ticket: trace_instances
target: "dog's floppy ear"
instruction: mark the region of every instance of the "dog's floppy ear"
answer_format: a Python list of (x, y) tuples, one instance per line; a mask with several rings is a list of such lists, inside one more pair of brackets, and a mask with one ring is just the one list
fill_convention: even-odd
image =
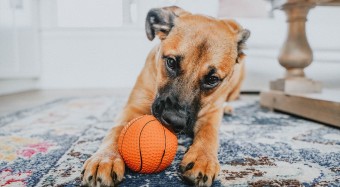
[(174, 25), (175, 19), (178, 17), (183, 15), (187, 13), (187, 12), (180, 8), (175, 6), (170, 6), (172, 7), (157, 8), (151, 9), (148, 13), (147, 15), (145, 24), (146, 34), (149, 40), (153, 40), (154, 39), (156, 35), (162, 40), (166, 38), (166, 37), (169, 33)]
[(250, 31), (246, 29), (245, 29), (235, 21), (233, 20), (223, 20), (223, 22), (225, 22), (232, 31), (233, 32), (237, 35), (237, 43), (238, 57), (237, 62), (239, 62), (245, 55), (243, 51), (246, 47), (246, 42), (250, 35)]

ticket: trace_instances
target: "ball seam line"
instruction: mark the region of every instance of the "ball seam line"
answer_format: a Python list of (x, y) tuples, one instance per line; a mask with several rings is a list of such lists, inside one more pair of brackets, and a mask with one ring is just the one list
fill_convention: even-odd
[[(140, 119), (146, 115), (144, 115), (139, 117), (133, 119), (133, 120), (128, 123), (127, 128), (124, 133), (121, 145), (120, 147), (122, 148), (118, 149), (118, 150), (120, 154), (123, 158), (124, 160), (124, 157), (122, 153), (124, 151), (122, 150), (123, 148), (125, 136), (128, 131), (128, 130), (134, 123)], [(119, 151), (120, 150), (122, 151)]]
[(139, 171), (136, 172), (141, 172), (143, 164), (142, 154), (140, 142), (141, 142), (141, 135), (143, 131), (147, 124), (148, 125), (150, 122), (155, 121), (157, 120), (155, 119), (148, 121), (143, 127), (141, 130), (139, 137), (139, 145), (140, 159), (140, 167)]
[(166, 149), (166, 142), (167, 138), (166, 140), (166, 134), (164, 126), (163, 125), (164, 137), (164, 145), (165, 143), (162, 157), (158, 166), (152, 173), (156, 172), (158, 170), (162, 163), (163, 159), (165, 155)]

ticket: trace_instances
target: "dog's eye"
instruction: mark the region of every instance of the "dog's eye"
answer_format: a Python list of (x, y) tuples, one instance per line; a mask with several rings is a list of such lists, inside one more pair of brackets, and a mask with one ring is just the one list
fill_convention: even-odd
[(217, 86), (220, 81), (219, 77), (215, 76), (211, 75), (213, 76), (207, 76), (204, 81), (204, 87), (209, 89), (214, 87)]
[(177, 69), (177, 64), (176, 59), (169, 57), (167, 57), (165, 58), (166, 66), (169, 70), (174, 71)]
[(206, 78), (206, 83), (209, 85), (214, 85), (219, 82), (219, 78), (216, 76), (210, 76)]

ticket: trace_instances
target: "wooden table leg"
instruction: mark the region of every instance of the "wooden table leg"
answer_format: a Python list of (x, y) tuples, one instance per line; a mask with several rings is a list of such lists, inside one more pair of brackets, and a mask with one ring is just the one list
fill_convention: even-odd
[(314, 7), (314, 4), (306, 3), (298, 3), (289, 4), (285, 4), (280, 8), (286, 13), (287, 17), (288, 29), (288, 33), (287, 38), (281, 50), (280, 55), (278, 59), (280, 63), (286, 70), (286, 74), (284, 78), (273, 81), (270, 84), (270, 88), (273, 90), (277, 90), (287, 92), (309, 93), (314, 92), (321, 92), (321, 83), (313, 81), (305, 77), (304, 68), (311, 64), (313, 59), (313, 54), (308, 42), (306, 35), (305, 27), (309, 10)]
[(276, 6), (285, 12), (287, 16), (288, 32), (287, 38), (282, 48), (278, 59), (281, 65), (286, 69), (286, 73), (284, 77), (280, 79), (270, 82), (270, 91), (262, 91), (260, 95), (260, 100), (261, 106), (288, 113), (304, 117), (310, 119), (340, 127), (340, 91), (333, 91), (324, 89), (321, 93), (321, 83), (309, 79), (305, 76), (304, 69), (312, 63), (313, 58), (313, 54), (308, 42), (306, 35), (305, 26), (307, 20), (306, 18), (310, 9), (314, 7), (316, 3), (305, 1), (285, 0), (287, 1), (276, 1), (280, 5)]

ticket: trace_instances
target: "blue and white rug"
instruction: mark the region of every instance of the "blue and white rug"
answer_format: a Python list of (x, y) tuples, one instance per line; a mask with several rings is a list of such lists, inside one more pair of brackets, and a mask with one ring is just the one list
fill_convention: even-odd
[[(235, 110), (233, 116), (224, 116), (220, 131), (220, 141), (219, 158), (221, 166), (221, 172), (213, 186), (340, 186), (340, 130), (335, 128), (297, 118), (284, 114), (276, 113), (260, 107), (256, 99), (243, 98), (233, 103)], [(125, 102), (126, 98), (111, 96), (99, 96), (95, 97), (71, 98), (63, 98), (43, 105), (9, 114), (0, 118), (0, 186), (80, 186), (80, 173), (83, 162), (95, 152), (102, 139), (110, 128), (114, 125), (113, 120)], [(171, 166), (159, 174), (146, 175), (138, 174), (127, 171), (124, 180), (120, 186), (185, 186), (179, 177), (178, 170), (179, 163), (191, 140), (182, 135), (179, 139), (178, 153)]]

